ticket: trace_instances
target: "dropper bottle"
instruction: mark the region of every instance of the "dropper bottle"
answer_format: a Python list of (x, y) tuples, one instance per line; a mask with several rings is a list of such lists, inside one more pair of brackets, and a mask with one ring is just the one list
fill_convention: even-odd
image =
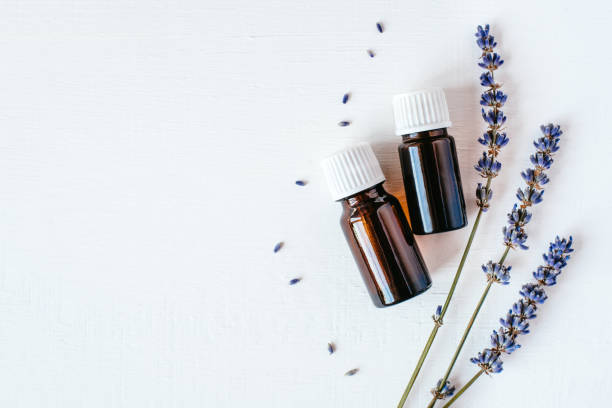
[(333, 155), (322, 161), (322, 165), (332, 198), (342, 204), (343, 211), (340, 224), (372, 300), (377, 307), (384, 307), (399, 303), (426, 291), (431, 286), (431, 279), (402, 209), (398, 200), (383, 188), (385, 177), (373, 151), (369, 144), (361, 143)]
[(396, 95), (393, 100), (396, 129), (396, 135), (403, 137), (398, 148), (404, 183), (409, 219), (414, 234), (429, 234), (450, 231), (464, 227), (467, 223), (466, 211), (454, 138), (448, 134), (447, 129), (451, 124), (445, 94), (441, 88), (433, 88)]

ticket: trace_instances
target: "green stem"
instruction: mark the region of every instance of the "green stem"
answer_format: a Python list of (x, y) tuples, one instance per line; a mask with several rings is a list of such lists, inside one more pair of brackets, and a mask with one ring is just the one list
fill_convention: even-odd
[[(471, 317), (460, 341), (458, 345), (450, 363), (446, 371), (444, 376), (441, 381), (438, 391), (441, 391), (441, 389), (448, 379), (453, 368), (463, 347), (478, 314), (485, 300), (492, 285), (492, 282), (489, 282), (486, 287), (482, 294), (478, 303)], [(432, 408), (437, 400), (434, 396), (429, 405), (428, 404), (428, 408)]]
[(482, 369), (476, 373), (451, 399), (443, 406), (443, 408), (447, 408), (455, 402), (473, 383), (484, 373), (484, 369)]
[[(469, 334), (477, 316), (488, 294), (493, 282), (488, 282), (488, 283), (471, 317), (460, 341), (449, 365), (444, 375), (441, 380), (440, 385), (437, 389), (440, 392), (442, 388), (448, 379), (453, 369), (455, 364)], [(511, 248), (510, 247), (506, 247), (504, 252), (498, 263), (502, 266)], [(435, 404), (437, 399), (434, 396), (427, 408), (432, 408)]]
[[(459, 265), (456, 272), (450, 289), (440, 314), (440, 322), (441, 322), (447, 310), (455, 290), (468, 255), (483, 212), (482, 208), (480, 208), (476, 217)], [(402, 408), (413, 386), (431, 347), (441, 324), (434, 322), (434, 326), (430, 334), (426, 344), (415, 367), (398, 405), (398, 408)], [(486, 187), (489, 190), (492, 178), (488, 176)]]

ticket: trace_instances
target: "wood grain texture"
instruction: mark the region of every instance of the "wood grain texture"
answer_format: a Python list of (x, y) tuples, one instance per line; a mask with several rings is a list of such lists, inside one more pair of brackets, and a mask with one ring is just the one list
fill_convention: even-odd
[[(471, 221), (474, 217), (473, 191), (478, 178), (472, 168), (481, 151), (475, 140), (483, 130), (479, 107), (478, 54), (473, 35), (476, 24), (491, 23), (506, 63), (498, 75), (510, 97), (506, 108), (511, 144), (504, 150), (502, 175), (495, 180), (493, 208), (486, 214), (445, 324), (407, 406), (425, 406), (430, 389), (443, 372), (484, 282), (479, 265), (501, 253), (500, 233), (540, 124), (559, 121), (566, 133), (542, 205), (537, 207), (529, 231), (531, 251), (510, 254), (514, 281), (507, 287), (494, 289), (477, 322), (451, 379), (464, 383), (474, 372), (467, 358), (488, 343), (488, 336), (540, 259), (540, 254), (555, 234), (575, 234), (577, 252), (519, 350), (507, 360), (504, 373), (493, 379), (483, 378), (462, 399), (457, 407), (524, 405), (546, 407), (601, 406), (612, 380), (608, 367), (612, 330), (609, 317), (611, 276), (607, 264), (612, 193), (606, 164), (612, 152), (609, 130), (610, 103), (609, 56), (605, 53), (612, 15), (609, 2), (523, 1), (488, 3), (473, 0), (408, 2), (192, 0), (67, 1), (5, 0), (0, 5), (1, 88), (0, 191), (0, 405), (8, 407), (166, 407), (392, 407), (397, 402), (431, 326), (431, 313), (443, 301), (469, 230), (418, 238), (435, 283), (427, 294), (389, 309), (377, 310), (371, 304), (338, 225), (340, 206), (330, 201), (318, 164), (321, 158), (354, 141), (371, 141), (387, 176), (389, 190), (403, 199), (390, 100), (398, 92), (435, 85), (446, 89)], [(286, 244), (276, 255), (271, 249), (280, 239)], [(329, 356), (327, 342), (334, 341), (337, 352)], [(351, 378), (342, 375), (353, 367), (361, 370)], [(351, 127), (337, 127), (339, 120), (352, 120)], [(304, 279), (293, 287), (286, 283), (296, 276)], [(343, 93), (352, 92), (349, 103), (341, 104)], [(296, 187), (295, 179), (308, 180), (307, 187)], [(386, 26), (382, 35), (375, 28), (378, 20)]]

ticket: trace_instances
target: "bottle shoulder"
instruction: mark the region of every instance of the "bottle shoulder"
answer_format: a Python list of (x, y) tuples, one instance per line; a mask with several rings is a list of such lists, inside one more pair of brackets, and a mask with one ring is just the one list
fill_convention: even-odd
[(388, 207), (396, 207), (400, 206), (399, 200), (390, 194), (387, 194), (366, 200), (361, 201), (352, 205), (343, 205), (344, 210), (341, 217), (342, 221), (347, 221), (351, 222), (374, 216), (383, 208)]
[(399, 150), (413, 146), (417, 146), (421, 145), (447, 143), (454, 144), (455, 140), (453, 136), (447, 134), (445, 135), (433, 136), (429, 136), (413, 138), (406, 139), (401, 142), (398, 146)]

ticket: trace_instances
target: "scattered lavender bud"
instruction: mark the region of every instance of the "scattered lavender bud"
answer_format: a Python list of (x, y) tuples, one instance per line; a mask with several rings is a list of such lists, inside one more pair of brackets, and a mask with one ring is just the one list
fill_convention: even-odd
[(333, 342), (329, 342), (328, 345), (328, 351), (330, 355), (334, 353), (335, 351), (335, 346)]
[(281, 240), (281, 242), (278, 242), (274, 247), (273, 252), (276, 253), (284, 246), (284, 244)]
[(302, 180), (299, 180), (295, 181), (295, 184), (299, 186), (305, 186), (306, 184), (306, 182)]
[(377, 28), (380, 33), (383, 33), (384, 29), (384, 28), (381, 22), (377, 22), (376, 25)]
[(342, 121), (338, 123), (338, 126), (345, 127), (350, 125), (352, 123), (349, 121)]
[(289, 285), (294, 285), (298, 283), (303, 279), (301, 278), (294, 278), (289, 281)]
[(369, 49), (367, 51), (368, 55), (372, 58), (375, 57), (375, 54), (373, 50)]
[(355, 368), (353, 369), (352, 369), (348, 371), (343, 375), (347, 376), (352, 376), (356, 374), (359, 370), (359, 368)]
[(346, 104), (348, 101), (350, 97), (350, 93), (346, 93), (343, 95), (342, 102), (344, 104)]

